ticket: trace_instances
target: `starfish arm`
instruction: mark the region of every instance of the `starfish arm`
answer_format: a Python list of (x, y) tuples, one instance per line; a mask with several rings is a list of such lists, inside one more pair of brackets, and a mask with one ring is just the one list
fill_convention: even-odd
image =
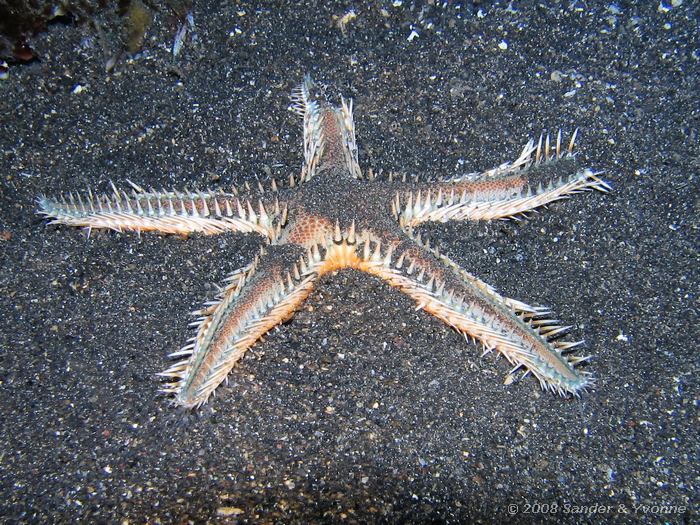
[(573, 366), (587, 359), (563, 354), (580, 343), (553, 341), (567, 329), (548, 317), (548, 310), (502, 296), (491, 287), (457, 266), (454, 262), (408, 235), (391, 239), (370, 236), (364, 253), (373, 254), (358, 268), (383, 279), (416, 300), (418, 307), (434, 315), (465, 335), (480, 341), (487, 351), (496, 350), (507, 358), (514, 366), (509, 379), (515, 371), (521, 368), (538, 379), (542, 387), (563, 395), (568, 394), (578, 395), (594, 383), (589, 373), (577, 371)]
[(533, 141), (528, 142), (519, 158), (512, 162), (482, 173), (460, 177), (440, 182), (398, 183), (393, 204), (394, 215), (403, 227), (413, 227), (428, 221), (446, 222), (453, 220), (483, 220), (513, 218), (573, 194), (588, 190), (608, 191), (611, 187), (592, 170), (579, 168), (573, 151), (574, 135), (567, 148), (562, 148), (560, 132), (555, 145), (551, 147), (548, 136), (543, 144), (542, 137), (536, 146)]
[(175, 395), (175, 402), (186, 407), (201, 406), (227, 376), (236, 363), (253, 344), (272, 328), (290, 318), (310, 292), (317, 278), (320, 255), (317, 247), (308, 251), (296, 245), (275, 245), (266, 247), (253, 263), (230, 276), (228, 285), (217, 300), (200, 311), (194, 313), (200, 317), (194, 324), (197, 328), (197, 334), (187, 346), (171, 356), (184, 356), (184, 360), (176, 363), (160, 375), (173, 379), (162, 391)]
[(304, 165), (299, 179), (301, 183), (309, 181), (315, 176), (325, 170), (334, 169), (347, 170), (351, 177), (358, 179), (363, 178), (358, 159), (352, 100), (347, 101), (341, 97), (341, 107), (331, 106), (324, 97), (323, 86), (316, 85), (307, 74), (303, 83), (294, 90), (291, 95), (292, 104), (289, 108), (303, 119), (304, 143)]
[(161, 233), (186, 235), (195, 232), (211, 235), (229, 231), (258, 233), (271, 239), (277, 232), (276, 218), (285, 214), (285, 204), (278, 199), (276, 189), (247, 197), (238, 194), (215, 191), (145, 191), (135, 185), (131, 192), (121, 191), (114, 187), (112, 194), (96, 194), (89, 190), (84, 194), (72, 194), (55, 199), (42, 196), (38, 198), (39, 213), (52, 219), (51, 223), (91, 228), (106, 228), (115, 230), (156, 231)]

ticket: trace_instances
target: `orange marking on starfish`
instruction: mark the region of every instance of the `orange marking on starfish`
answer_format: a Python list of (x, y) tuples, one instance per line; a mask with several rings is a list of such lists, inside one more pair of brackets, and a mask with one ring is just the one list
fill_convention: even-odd
[(326, 237), (332, 232), (333, 226), (330, 220), (317, 215), (307, 214), (302, 214), (296, 221), (296, 223), (285, 240), (290, 243), (301, 245), (307, 247), (317, 243), (322, 239)]

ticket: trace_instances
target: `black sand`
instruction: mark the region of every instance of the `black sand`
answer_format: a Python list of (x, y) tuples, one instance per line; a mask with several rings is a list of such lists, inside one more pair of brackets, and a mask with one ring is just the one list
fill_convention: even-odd
[[(664, 12), (655, 1), (643, 8), (582, 1), (508, 6), (415, 6), (407, 2), (353, 3), (357, 17), (341, 32), (332, 18), (347, 13), (347, 4), (258, 8), (226, 2), (198, 2), (193, 11), (198, 40), (187, 42), (175, 63), (170, 51), (177, 26), (164, 9), (155, 13), (142, 56), (120, 61), (112, 75), (104, 72), (105, 56), (90, 25), (55, 25), (32, 42), (42, 62), (12, 69), (0, 86), (0, 316), (0, 512), (3, 522), (75, 522), (172, 523), (234, 521), (255, 523), (360, 522), (696, 522), (698, 470), (698, 148), (700, 44), (697, 5), (689, 0)], [(251, 236), (181, 238), (98, 232), (87, 240), (81, 230), (49, 226), (34, 214), (36, 196), (134, 182), (146, 187), (223, 186), (297, 173), (302, 159), (300, 122), (287, 110), (289, 93), (307, 71), (354, 99), (362, 166), (380, 170), (444, 176), (486, 169), (516, 157), (529, 136), (579, 127), (582, 162), (604, 172), (614, 193), (579, 195), (518, 223), (436, 225), (424, 228), (451, 258), (512, 297), (547, 306), (573, 327), (572, 339), (585, 338), (598, 386), (578, 401), (541, 392), (532, 377), (508, 386), (502, 384), (508, 367), (421, 311), (398, 292), (367, 276), (349, 271), (325, 278), (296, 317), (251, 350), (205, 409), (185, 415), (156, 394), (167, 355), (190, 337), (188, 313), (215, 294), (214, 284), (252, 258), (260, 242)], [(101, 21), (113, 42), (116, 24), (107, 13)]]

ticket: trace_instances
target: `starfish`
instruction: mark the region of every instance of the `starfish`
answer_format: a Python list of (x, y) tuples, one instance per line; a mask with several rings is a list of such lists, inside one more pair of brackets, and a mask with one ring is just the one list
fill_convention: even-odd
[(412, 298), (420, 308), (482, 344), (486, 353), (496, 350), (514, 366), (505, 382), (511, 382), (519, 369), (536, 377), (542, 388), (564, 395), (578, 396), (595, 382), (590, 372), (575, 368), (590, 357), (575, 357), (570, 350), (582, 343), (563, 341), (561, 335), (570, 328), (551, 318), (550, 310), (506, 297), (432, 247), (414, 230), (423, 223), (518, 218), (535, 209), (585, 190), (609, 191), (610, 187), (593, 170), (579, 168), (573, 151), (576, 131), (566, 145), (560, 132), (551, 142), (549, 136), (528, 142), (516, 160), (484, 172), (438, 180), (374, 176), (371, 171), (364, 173), (359, 164), (351, 102), (342, 98), (339, 107), (329, 103), (322, 89), (308, 78), (292, 93), (292, 109), (303, 118), (304, 163), (300, 174), (282, 185), (273, 180), (268, 188), (248, 186), (230, 191), (147, 191), (134, 184), (128, 193), (112, 185), (113, 193), (99, 194), (92, 191), (56, 198), (38, 197), (39, 212), (56, 223), (91, 228), (184, 234), (257, 233), (267, 241), (250, 264), (232, 273), (216, 299), (197, 312), (196, 334), (184, 348), (170, 355), (181, 359), (160, 375), (168, 378), (162, 391), (172, 395), (176, 405), (199, 408), (225, 379), (246, 351), (271, 329), (291, 318), (323, 274), (350, 267), (380, 278)]

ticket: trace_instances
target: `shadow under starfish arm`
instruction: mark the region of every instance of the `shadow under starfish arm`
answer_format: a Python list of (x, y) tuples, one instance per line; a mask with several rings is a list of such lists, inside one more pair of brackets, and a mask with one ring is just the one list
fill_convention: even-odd
[(317, 246), (307, 251), (299, 245), (271, 245), (262, 249), (260, 256), (248, 266), (232, 274), (228, 279), (230, 283), (223, 291), (218, 299), (199, 312), (194, 313), (200, 317), (194, 324), (198, 331), (190, 343), (171, 357), (186, 357), (159, 375), (175, 379), (164, 388), (163, 392), (175, 395), (175, 403), (189, 408), (201, 406), (221, 383), (247, 350), (259, 339), (271, 329), (291, 317), (310, 292), (317, 277), (321, 256)]
[(582, 169), (578, 166), (573, 150), (576, 132), (572, 137), (567, 148), (562, 148), (561, 131), (557, 136), (556, 144), (550, 147), (549, 137), (535, 144), (532, 140), (526, 144), (519, 158), (512, 162), (482, 173), (457, 177), (446, 181), (405, 183), (392, 183), (397, 187), (392, 208), (402, 227), (413, 227), (425, 222), (446, 222), (452, 220), (482, 220), (514, 218), (540, 207), (582, 191), (593, 190), (607, 192), (611, 187), (590, 169)]

